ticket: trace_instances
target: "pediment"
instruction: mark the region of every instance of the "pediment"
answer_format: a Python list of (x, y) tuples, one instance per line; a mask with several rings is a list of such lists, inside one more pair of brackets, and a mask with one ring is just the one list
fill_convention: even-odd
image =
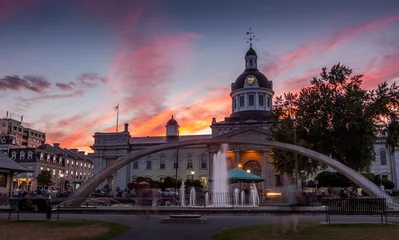
[(245, 127), (227, 133), (219, 136), (218, 137), (222, 138), (226, 138), (239, 140), (252, 139), (263, 139), (267, 138), (267, 131), (261, 128), (253, 127)]

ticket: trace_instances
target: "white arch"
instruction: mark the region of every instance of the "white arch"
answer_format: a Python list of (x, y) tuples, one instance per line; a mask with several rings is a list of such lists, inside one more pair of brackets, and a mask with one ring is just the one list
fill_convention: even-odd
[(295, 152), (326, 164), (345, 176), (351, 181), (361, 187), (367, 194), (374, 196), (383, 196), (387, 198), (388, 202), (392, 202), (392, 199), (388, 195), (372, 182), (354, 170), (343, 164), (327, 156), (309, 149), (304, 148), (299, 146), (285, 143), (272, 141), (265, 139), (262, 141), (258, 139), (241, 139), (237, 140), (235, 139), (216, 138), (212, 139), (207, 139), (183, 141), (163, 144), (147, 148), (133, 153), (120, 158), (113, 164), (103, 169), (85, 182), (69, 196), (69, 200), (87, 198), (101, 182), (121, 168), (145, 156), (161, 151), (178, 147), (203, 144), (220, 144), (224, 143), (235, 144), (245, 144), (262, 146), (266, 146), (279, 149)]

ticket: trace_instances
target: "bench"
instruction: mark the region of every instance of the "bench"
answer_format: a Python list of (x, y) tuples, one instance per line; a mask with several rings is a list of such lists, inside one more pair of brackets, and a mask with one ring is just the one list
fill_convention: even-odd
[(385, 198), (352, 198), (346, 199), (328, 199), (326, 209), (326, 221), (331, 224), (331, 215), (381, 215), (381, 223), (383, 223), (384, 215), (386, 224), (387, 222), (387, 214), (386, 209), (387, 207)]
[[(52, 206), (51, 200), (49, 199), (22, 199), (10, 198), (9, 201), (9, 206), (10, 204), (8, 219), (10, 219), (12, 212), (16, 212), (17, 214), (17, 218), (19, 221), (19, 214), (22, 213), (45, 213), (46, 217), (47, 220), (51, 219), (52, 211), (53, 211)], [(59, 218), (57, 215), (57, 219)]]

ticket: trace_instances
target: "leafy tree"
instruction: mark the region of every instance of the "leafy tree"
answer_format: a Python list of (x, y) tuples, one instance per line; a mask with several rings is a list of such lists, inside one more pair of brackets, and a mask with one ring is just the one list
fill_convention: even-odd
[(337, 172), (323, 171), (316, 176), (316, 180), (318, 181), (318, 186), (323, 187), (349, 187), (351, 183), (350, 182), (346, 177), (341, 174)]
[[(270, 129), (270, 139), (283, 142), (291, 143), (308, 148), (332, 157), (357, 171), (367, 171), (375, 158), (374, 145), (377, 136), (386, 136), (386, 143), (392, 150), (399, 145), (399, 87), (394, 83), (390, 86), (385, 82), (378, 85), (376, 90), (366, 90), (361, 87), (363, 74), (352, 76), (352, 70), (344, 65), (336, 64), (329, 71), (325, 66), (319, 77), (314, 77), (311, 81), (311, 86), (301, 89), (299, 94), (288, 93), (277, 98), (272, 113), (275, 121)], [(281, 173), (292, 175), (295, 168), (295, 155), (291, 153), (286, 153), (280, 150), (273, 149), (271, 158), (276, 170)], [(303, 170), (309, 174), (313, 173), (323, 166), (315, 161), (309, 161), (304, 157), (298, 156), (298, 170)]]
[(46, 170), (42, 170), (38, 175), (36, 178), (38, 183), (38, 186), (42, 186), (42, 187), (51, 185), (52, 183), (52, 176), (51, 172)]

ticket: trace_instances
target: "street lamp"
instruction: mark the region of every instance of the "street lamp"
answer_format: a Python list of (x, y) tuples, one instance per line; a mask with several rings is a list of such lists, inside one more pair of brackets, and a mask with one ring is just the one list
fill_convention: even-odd
[(250, 171), (248, 168), (247, 173), (251, 173), (251, 169)]
[(60, 193), (62, 193), (63, 188), (62, 184), (63, 186), (63, 179), (64, 175), (62, 172), (60, 175)]
[(194, 176), (195, 172), (193, 171), (191, 171), (192, 178), (192, 182), (194, 180)]

